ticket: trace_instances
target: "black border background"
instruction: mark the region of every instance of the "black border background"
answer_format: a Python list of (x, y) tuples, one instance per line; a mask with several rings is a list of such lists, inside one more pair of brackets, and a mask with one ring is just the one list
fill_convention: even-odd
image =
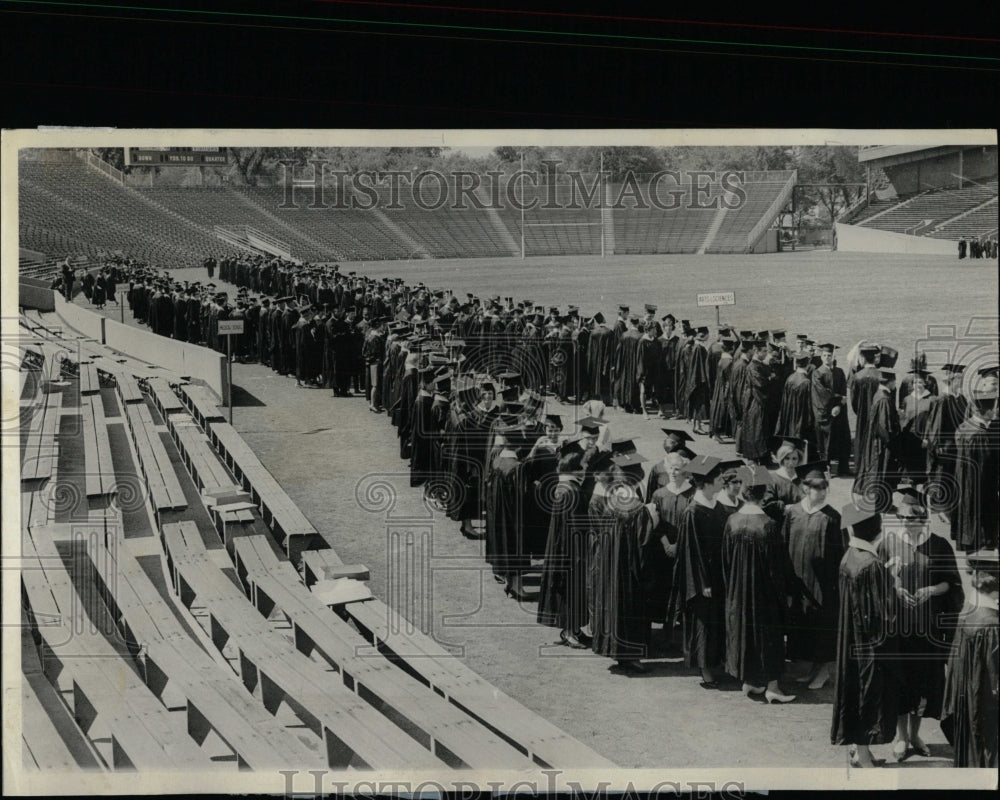
[[(285, 21), (281, 27), (247, 27), (267, 21), (243, 18), (236, 27), (220, 16), (185, 18), (167, 14), (0, 3), (3, 128), (63, 125), (134, 127), (317, 128), (632, 128), (720, 127), (927, 128), (995, 127), (999, 62), (805, 51), (775, 48), (786, 44), (997, 57), (997, 42), (833, 32), (829, 29), (997, 39), (997, 23), (982, 4), (942, 3), (928, 9), (851, 10), (815, 2), (790, 10), (756, 2), (736, 11), (710, 4), (634, 2), (602, 8), (545, 2), (547, 10), (828, 29), (806, 31), (613, 21), (360, 6), (312, 0), (249, 4), (184, 0), (177, 5), (214, 11), (236, 10), (348, 18), (472, 24), (755, 42), (738, 57), (731, 46), (617, 41), (616, 46), (664, 48), (641, 50), (487, 41), (491, 34), (443, 30), (436, 34), (384, 26), (352, 31), (349, 24)], [(439, 4), (498, 9), (468, 0), (440, 0)], [(541, 10), (543, 4), (522, 0), (520, 9)], [(155, 15), (172, 21), (142, 21)]]

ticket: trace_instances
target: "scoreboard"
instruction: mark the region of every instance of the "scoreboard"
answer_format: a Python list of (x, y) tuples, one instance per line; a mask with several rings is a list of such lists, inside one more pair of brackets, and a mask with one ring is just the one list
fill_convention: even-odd
[(226, 166), (229, 162), (227, 148), (221, 147), (138, 147), (134, 148), (125, 148), (125, 164), (131, 166)]

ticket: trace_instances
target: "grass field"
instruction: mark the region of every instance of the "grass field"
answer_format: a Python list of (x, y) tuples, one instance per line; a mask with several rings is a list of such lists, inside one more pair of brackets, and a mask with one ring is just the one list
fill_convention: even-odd
[(821, 250), (769, 255), (679, 255), (584, 257), (563, 256), (517, 259), (417, 260), (405, 262), (342, 263), (341, 268), (373, 276), (396, 276), (454, 290), (461, 299), (470, 291), (482, 297), (509, 296), (547, 306), (577, 304), (585, 316), (599, 310), (613, 317), (620, 302), (641, 313), (645, 302), (656, 303), (659, 317), (669, 312), (694, 324), (715, 324), (715, 308), (697, 308), (696, 295), (703, 292), (734, 291), (737, 305), (721, 308), (722, 320), (740, 329), (786, 329), (791, 340), (799, 332), (846, 349), (862, 338), (872, 338), (905, 353), (928, 335), (928, 326), (955, 326), (960, 337), (976, 319), (975, 338), (997, 334), (998, 277), (996, 261), (902, 255), (839, 253)]

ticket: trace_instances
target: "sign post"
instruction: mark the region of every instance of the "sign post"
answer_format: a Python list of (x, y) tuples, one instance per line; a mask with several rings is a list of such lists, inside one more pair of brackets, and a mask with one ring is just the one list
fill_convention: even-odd
[(715, 306), (717, 318), (717, 327), (721, 327), (720, 305), (735, 305), (735, 292), (714, 292), (712, 293), (699, 293), (697, 296), (697, 305), (700, 307)]
[(232, 425), (233, 417), (233, 395), (232, 372), (232, 336), (237, 335), (242, 335), (244, 332), (244, 319), (235, 319), (233, 320), (222, 320), (218, 321), (218, 334), (226, 336), (227, 342), (228, 400), (229, 399), (228, 407), (229, 424)]

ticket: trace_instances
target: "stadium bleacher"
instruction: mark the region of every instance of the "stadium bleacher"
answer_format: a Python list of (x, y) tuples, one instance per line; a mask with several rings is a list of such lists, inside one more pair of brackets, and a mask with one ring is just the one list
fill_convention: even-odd
[[(859, 223), (863, 227), (895, 232), (926, 235), (937, 229), (946, 227), (947, 222), (971, 210), (997, 196), (998, 186), (997, 179), (965, 188), (925, 192), (898, 203), (881, 212), (867, 217)], [(947, 234), (935, 238), (956, 239), (961, 237), (957, 232), (953, 235)], [(982, 230), (971, 235), (981, 235), (989, 231)]]

